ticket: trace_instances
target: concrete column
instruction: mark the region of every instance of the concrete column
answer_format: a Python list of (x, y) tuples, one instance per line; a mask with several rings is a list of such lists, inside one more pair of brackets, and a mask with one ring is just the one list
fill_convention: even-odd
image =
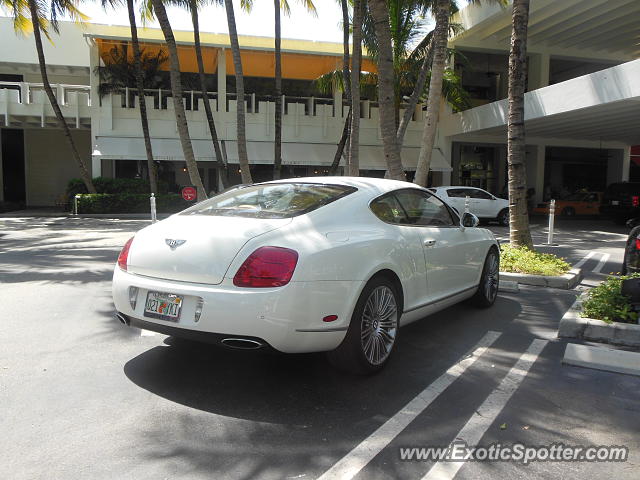
[[(98, 91), (99, 85), (99, 78), (96, 72), (97, 68), (100, 64), (100, 60), (98, 48), (95, 42), (91, 41), (89, 50), (90, 56), (90, 102), (91, 106), (90, 110), (91, 114), (91, 151), (93, 152), (97, 145), (96, 139), (98, 135), (100, 124), (100, 114), (101, 110), (100, 99)], [(93, 179), (102, 175), (101, 161), (101, 157), (92, 155), (91, 164), (91, 171)], [(111, 116), (111, 103), (108, 104), (109, 113)]]
[(623, 149), (614, 149), (608, 150), (609, 157), (607, 161), (607, 184), (624, 181), (628, 181), (629, 177), (630, 163), (630, 147), (626, 147)]
[(334, 109), (334, 117), (337, 118), (343, 118), (342, 98), (343, 96), (342, 92), (340, 90), (336, 89), (333, 93)]
[(529, 54), (528, 75), (528, 89), (529, 91), (544, 87), (549, 85), (550, 69), (550, 56), (548, 53), (536, 54)]
[(226, 70), (226, 56), (224, 47), (218, 50), (217, 61), (217, 111), (220, 112), (226, 112), (226, 79), (227, 75)]
[(622, 181), (629, 181), (630, 172), (631, 154), (631, 148), (632, 147), (628, 146), (623, 149), (622, 168)]
[(527, 150), (531, 152), (526, 155), (526, 163), (527, 187), (535, 189), (535, 203), (542, 202), (544, 185), (544, 172), (546, 153), (546, 146), (542, 145), (536, 146), (527, 146)]

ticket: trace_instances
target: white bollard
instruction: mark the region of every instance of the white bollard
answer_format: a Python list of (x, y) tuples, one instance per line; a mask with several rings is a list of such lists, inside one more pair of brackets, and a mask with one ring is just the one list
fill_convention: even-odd
[(79, 195), (75, 195), (74, 197), (73, 210), (73, 215), (78, 215), (78, 203)]
[(469, 209), (470, 201), (470, 197), (466, 195), (465, 200), (464, 213), (470, 213)]
[(156, 203), (156, 199), (154, 193), (151, 193), (150, 201), (151, 213), (151, 220), (154, 224), (157, 220)]
[(550, 202), (549, 212), (548, 235), (548, 239), (547, 244), (552, 246), (553, 242), (554, 230), (555, 208), (555, 201), (553, 198)]

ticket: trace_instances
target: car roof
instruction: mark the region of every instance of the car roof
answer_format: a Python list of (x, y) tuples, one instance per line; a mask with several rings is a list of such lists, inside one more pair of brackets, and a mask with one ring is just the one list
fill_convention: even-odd
[(413, 183), (404, 181), (367, 177), (331, 176), (322, 176), (320, 177), (313, 177), (291, 178), (276, 180), (263, 183), (307, 183), (324, 184), (343, 185), (358, 188), (358, 190), (367, 191), (373, 194), (380, 194), (399, 189), (406, 188), (412, 188), (422, 190), (426, 190), (421, 187)]

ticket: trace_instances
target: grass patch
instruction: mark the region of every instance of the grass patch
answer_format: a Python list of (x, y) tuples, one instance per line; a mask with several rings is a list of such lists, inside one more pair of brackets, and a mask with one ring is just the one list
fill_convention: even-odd
[(581, 316), (604, 321), (608, 323), (616, 322), (629, 323), (637, 323), (638, 314), (632, 310), (629, 297), (621, 293), (622, 280), (633, 278), (640, 278), (640, 274), (635, 273), (630, 275), (619, 277), (609, 277), (603, 282), (588, 291), (586, 300), (582, 304), (582, 309)]
[(552, 254), (541, 253), (524, 247), (520, 248), (515, 248), (507, 244), (501, 246), (501, 257), (500, 270), (504, 272), (518, 273), (549, 276), (558, 276), (567, 273), (571, 267), (564, 259)]

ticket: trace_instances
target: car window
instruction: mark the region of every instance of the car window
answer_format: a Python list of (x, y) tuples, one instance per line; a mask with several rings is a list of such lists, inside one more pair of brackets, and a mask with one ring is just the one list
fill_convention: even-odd
[(403, 209), (406, 218), (405, 220), (406, 224), (425, 226), (450, 226), (455, 224), (449, 210), (444, 203), (438, 198), (426, 192), (418, 190), (402, 190), (394, 193)]
[(463, 198), (467, 196), (470, 196), (470, 189), (462, 188), (458, 188), (460, 189), (448, 189), (446, 194), (450, 197), (457, 198)]
[(598, 194), (592, 193), (593, 194), (589, 194), (586, 201), (589, 202), (597, 202), (598, 200)]
[(197, 204), (181, 213), (183, 215), (231, 216), (253, 218), (288, 218), (307, 213), (334, 201), (357, 190), (357, 188), (339, 185), (304, 183), (273, 183), (253, 185), (243, 188), (228, 191)]
[(473, 189), (469, 192), (471, 192), (470, 197), (475, 199), (479, 199), (492, 200), (493, 196), (487, 192), (477, 189)]
[(398, 224), (407, 222), (404, 212), (397, 199), (392, 195), (387, 195), (371, 202), (370, 208), (375, 215), (381, 220), (388, 223)]

